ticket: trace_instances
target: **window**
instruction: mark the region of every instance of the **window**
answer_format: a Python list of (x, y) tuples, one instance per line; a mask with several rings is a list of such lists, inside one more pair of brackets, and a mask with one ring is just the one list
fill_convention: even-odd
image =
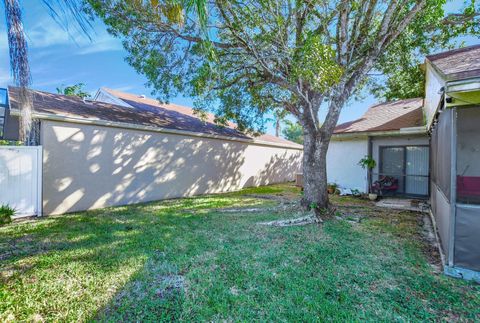
[(480, 124), (480, 106), (473, 108), (468, 108), (458, 109), (457, 134), (457, 202), (468, 204), (480, 204), (480, 130), (478, 125)]
[(424, 196), (428, 195), (429, 185), (428, 181), (429, 177), (429, 146), (386, 146), (380, 148), (380, 173), (374, 177), (375, 181), (373, 185), (373, 189), (383, 195), (398, 194), (417, 196)]

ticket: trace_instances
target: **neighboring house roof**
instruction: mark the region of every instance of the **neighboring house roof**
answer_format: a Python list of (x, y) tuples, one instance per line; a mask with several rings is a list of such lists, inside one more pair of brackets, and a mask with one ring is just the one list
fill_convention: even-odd
[(436, 70), (449, 81), (456, 80), (478, 77), (480, 77), (480, 45), (471, 46), (427, 56), (427, 60), (430, 61)]
[[(240, 139), (252, 139), (252, 138), (231, 127), (221, 127), (216, 125), (211, 122), (204, 122), (187, 110), (188, 108), (177, 106), (176, 110), (165, 107), (158, 107), (152, 104), (147, 104), (157, 100), (148, 99), (144, 104), (135, 104), (133, 108), (107, 103), (96, 101), (84, 101), (80, 98), (76, 97), (50, 93), (36, 90), (32, 90), (33, 96), (33, 107), (35, 113), (80, 119), (95, 120), (134, 125), (184, 131), (204, 134), (209, 135), (223, 136)], [(269, 135), (263, 135), (253, 139), (280, 144), (292, 145), (301, 147), (300, 145), (284, 139)], [(19, 109), (19, 88), (15, 87), (9, 87), (9, 100), (11, 109)]]
[[(230, 133), (237, 133), (243, 135), (239, 131), (235, 130), (235, 124), (230, 121), (226, 127), (220, 127), (214, 123), (215, 117), (212, 113), (207, 113), (205, 121), (201, 120), (194, 112), (192, 108), (170, 103), (169, 104), (161, 103), (157, 100), (140, 95), (124, 92), (103, 87), (102, 90), (117, 98), (118, 98), (139, 111), (147, 111), (161, 114), (167, 119), (171, 121), (170, 126), (176, 129), (182, 129), (183, 131), (186, 126), (190, 131), (203, 132), (209, 131), (210, 128), (219, 129), (219, 128)], [(260, 140), (282, 144), (283, 143), (292, 145), (297, 145), (297, 144), (285, 139), (267, 134), (263, 134), (255, 138)]]
[(424, 126), (423, 109), (423, 98), (415, 98), (413, 99), (402, 100), (378, 104), (370, 107), (362, 117), (356, 120), (338, 125), (335, 129), (334, 134), (344, 134), (370, 132), (391, 131), (399, 130), (405, 128)]

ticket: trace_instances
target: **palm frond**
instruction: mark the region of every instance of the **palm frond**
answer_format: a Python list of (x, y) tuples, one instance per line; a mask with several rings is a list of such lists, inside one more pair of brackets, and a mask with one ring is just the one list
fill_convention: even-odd
[(198, 20), (202, 29), (206, 29), (207, 19), (208, 19), (207, 12), (207, 0), (184, 0), (184, 6), (187, 12), (191, 11), (195, 11), (197, 15)]
[(74, 27), (90, 40), (92, 40), (91, 35), (93, 28), (92, 22), (88, 15), (85, 12), (83, 5), (83, 1), (79, 0), (42, 0), (53, 20), (59, 24), (66, 32), (70, 33), (73, 21), (74, 23)]

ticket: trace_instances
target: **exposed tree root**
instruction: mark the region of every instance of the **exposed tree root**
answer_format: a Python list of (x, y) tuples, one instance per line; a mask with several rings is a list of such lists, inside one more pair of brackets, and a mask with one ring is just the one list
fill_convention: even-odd
[(281, 202), (275, 206), (269, 207), (254, 207), (232, 208), (222, 208), (216, 209), (216, 212), (227, 213), (243, 213), (266, 212), (286, 212), (294, 209), (298, 210), (298, 206), (295, 202), (287, 203), (281, 203)]
[(259, 212), (272, 211), (278, 209), (276, 208), (269, 208), (263, 207), (260, 207), (256, 208), (232, 208), (218, 209), (217, 212), (226, 213), (244, 213)]
[(274, 200), (279, 201), (284, 200), (284, 197), (282, 196), (271, 195), (253, 194), (245, 194), (244, 196), (246, 197), (260, 199), (270, 200)]
[(307, 214), (309, 215), (297, 218), (283, 220), (279, 220), (267, 222), (262, 222), (258, 224), (263, 225), (281, 227), (296, 226), (300, 226), (318, 223), (322, 223), (323, 221), (319, 218), (312, 214)]

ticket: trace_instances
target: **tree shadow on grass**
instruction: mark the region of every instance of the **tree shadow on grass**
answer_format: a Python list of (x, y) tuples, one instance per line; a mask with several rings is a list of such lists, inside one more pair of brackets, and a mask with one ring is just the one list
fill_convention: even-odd
[(118, 322), (141, 321), (174, 321), (179, 319), (184, 298), (184, 292), (187, 287), (185, 279), (177, 266), (167, 261), (163, 252), (157, 252), (149, 257), (143, 268), (130, 277), (130, 280), (113, 297), (106, 306), (98, 310), (96, 314), (91, 318), (97, 321), (114, 321)]
[[(100, 320), (115, 318), (122, 320), (130, 320), (132, 315), (149, 320), (154, 318), (175, 319), (183, 297), (184, 282), (182, 273), (177, 269), (191, 257), (213, 248), (213, 244), (206, 236), (213, 232), (205, 229), (205, 224), (219, 226), (211, 217), (214, 209), (231, 206), (240, 203), (257, 203), (251, 198), (245, 198), (232, 194), (190, 198), (103, 209), (58, 216), (52, 216), (10, 225), (0, 229), (0, 291), (11, 295), (11, 301), (0, 306), (0, 319), (5, 311), (13, 312), (16, 319), (31, 319), (29, 309), (46, 318), (52, 318), (52, 309), (59, 320), (96, 318)], [(204, 209), (205, 212), (191, 212)]]

